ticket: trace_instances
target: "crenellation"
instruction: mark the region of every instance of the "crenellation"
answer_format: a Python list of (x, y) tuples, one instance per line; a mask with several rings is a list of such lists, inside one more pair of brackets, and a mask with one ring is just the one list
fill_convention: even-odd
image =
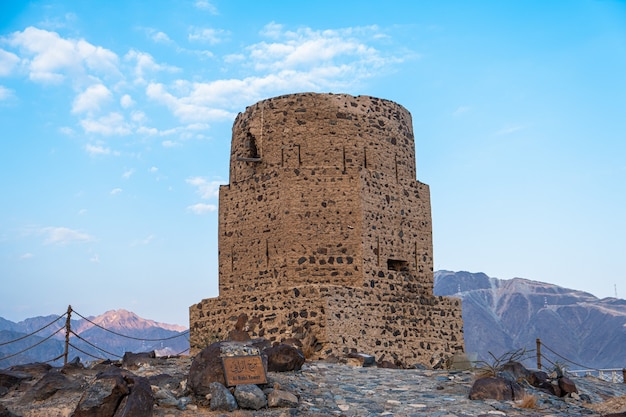
[(429, 187), (416, 180), (415, 153), (411, 117), (407, 110), (391, 101), (364, 96), (304, 93), (271, 98), (257, 103), (238, 115), (234, 123), (230, 162), (230, 185), (220, 187), (219, 226), (219, 297), (205, 300), (190, 308), (191, 350), (199, 349), (207, 338), (227, 335), (242, 313), (249, 317), (247, 331), (254, 337), (265, 337), (274, 343), (289, 338), (299, 338), (310, 358), (339, 355), (355, 349), (376, 355), (380, 359), (404, 363), (419, 362), (427, 364), (464, 349), (460, 300), (433, 296), (433, 266)]

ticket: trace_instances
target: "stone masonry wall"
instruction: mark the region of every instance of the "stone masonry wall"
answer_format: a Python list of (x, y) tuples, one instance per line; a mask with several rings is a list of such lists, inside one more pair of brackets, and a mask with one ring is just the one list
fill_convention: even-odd
[(250, 334), (278, 341), (294, 337), (304, 341), (309, 355), (320, 357), (356, 349), (398, 362), (418, 362), (429, 364), (438, 357), (447, 356), (464, 349), (460, 300), (433, 296), (432, 236), (429, 188), (415, 179), (415, 150), (410, 113), (398, 104), (373, 97), (306, 93), (277, 97), (259, 102), (238, 115), (234, 123), (230, 161), (230, 184), (220, 187), (219, 224), (219, 297), (202, 301), (190, 308), (191, 350), (200, 348), (211, 337), (225, 336), (241, 313), (247, 313)]

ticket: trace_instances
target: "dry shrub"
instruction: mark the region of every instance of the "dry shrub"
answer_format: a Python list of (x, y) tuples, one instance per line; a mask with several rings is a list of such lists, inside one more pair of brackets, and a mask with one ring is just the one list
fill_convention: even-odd
[(520, 408), (529, 409), (535, 409), (537, 406), (537, 397), (533, 395), (530, 395), (526, 394), (517, 404)]

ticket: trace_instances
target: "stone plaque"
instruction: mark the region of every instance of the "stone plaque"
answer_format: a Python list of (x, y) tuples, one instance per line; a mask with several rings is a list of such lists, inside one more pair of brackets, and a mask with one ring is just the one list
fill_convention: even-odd
[(267, 380), (261, 356), (254, 355), (256, 356), (238, 356), (222, 357), (226, 384), (228, 386), (247, 384), (263, 384), (267, 383)]

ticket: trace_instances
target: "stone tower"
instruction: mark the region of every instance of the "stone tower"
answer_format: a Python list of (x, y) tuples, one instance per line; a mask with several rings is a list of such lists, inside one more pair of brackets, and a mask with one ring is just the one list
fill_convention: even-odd
[(405, 364), (421, 363), (429, 365), (464, 349), (460, 300), (433, 295), (433, 254), (429, 186), (416, 181), (415, 149), (410, 112), (392, 101), (365, 96), (304, 93), (281, 96), (261, 101), (238, 115), (233, 126), (230, 162), (230, 184), (220, 187), (219, 202), (219, 297), (204, 300), (190, 307), (191, 351), (200, 349), (213, 339), (225, 337), (238, 323), (253, 337), (263, 337), (276, 342), (288, 339), (299, 339), (308, 358), (339, 356), (354, 350), (375, 355), (376, 359)]

